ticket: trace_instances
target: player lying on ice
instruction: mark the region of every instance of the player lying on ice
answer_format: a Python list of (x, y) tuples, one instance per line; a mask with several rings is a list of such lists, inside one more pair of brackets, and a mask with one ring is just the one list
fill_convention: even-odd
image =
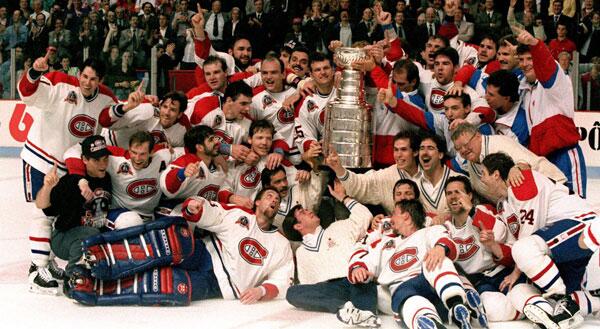
[[(189, 305), (191, 301), (212, 298), (239, 299), (244, 305), (284, 296), (294, 272), (291, 249), (288, 241), (271, 225), (280, 203), (279, 193), (270, 187), (259, 192), (254, 202), (254, 210), (224, 205), (197, 197), (187, 199), (183, 206), (183, 217), (164, 217), (151, 223), (97, 235), (84, 240), (85, 263), (89, 268), (78, 266), (66, 288), (67, 296), (88, 305)], [(204, 229), (210, 233), (201, 240), (195, 239), (190, 228)]]

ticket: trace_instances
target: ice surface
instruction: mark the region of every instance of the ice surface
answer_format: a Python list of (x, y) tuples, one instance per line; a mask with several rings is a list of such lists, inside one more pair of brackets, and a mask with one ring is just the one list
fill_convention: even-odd
[[(246, 329), (261, 328), (343, 328), (342, 324), (338, 322), (332, 314), (305, 312), (294, 308), (283, 300), (267, 302), (249, 306), (242, 305), (237, 301), (212, 300), (195, 302), (189, 307), (88, 307), (76, 304), (64, 297), (48, 296), (28, 293), (27, 272), (30, 263), (28, 248), (28, 223), (31, 213), (31, 205), (25, 203), (23, 196), (21, 159), (0, 157), (0, 221), (0, 316), (5, 328), (70, 328), (79, 327), (87, 329), (154, 328), (242, 328)], [(588, 183), (588, 195), (596, 204), (596, 208), (600, 210), (600, 179)], [(493, 323), (490, 328), (531, 328), (530, 324), (524, 321)], [(600, 328), (600, 319), (588, 318), (582, 328)], [(383, 328), (399, 328), (390, 316), (383, 316)]]

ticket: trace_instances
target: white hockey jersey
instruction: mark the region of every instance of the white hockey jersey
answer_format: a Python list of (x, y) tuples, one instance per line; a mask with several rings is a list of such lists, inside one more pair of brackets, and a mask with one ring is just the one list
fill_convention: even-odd
[(110, 106), (118, 103), (117, 99), (107, 87), (100, 84), (96, 94), (87, 99), (82, 95), (77, 78), (65, 74), (61, 72), (52, 72), (42, 76), (35, 81), (31, 79), (29, 70), (22, 77), (17, 86), (21, 98), (25, 104), (37, 109), (31, 112), (34, 118), (33, 123), (21, 153), (21, 158), (26, 162), (41, 172), (46, 173), (57, 163), (59, 175), (66, 173), (66, 168), (63, 158), (65, 151), (71, 146), (94, 134), (100, 134), (101, 126), (110, 126), (122, 114), (116, 114), (114, 107)]
[(320, 141), (323, 137), (325, 120), (326, 109), (327, 105), (337, 97), (337, 89), (333, 88), (331, 92), (327, 95), (323, 95), (317, 92), (312, 95), (305, 97), (301, 105), (300, 106), (294, 122), (295, 126), (296, 142), (297, 146), (302, 153), (307, 150), (312, 142)]
[(286, 98), (295, 92), (295, 88), (288, 88), (281, 92), (277, 93), (272, 93), (266, 90), (262, 91), (253, 97), (250, 113), (250, 117), (254, 120), (259, 120), (263, 119), (267, 120), (273, 124), (275, 128), (275, 133), (273, 139), (273, 149), (280, 148), (285, 151), (288, 159), (294, 163), (300, 163), (300, 152), (296, 146), (294, 139), (294, 110), (283, 108), (282, 105)]
[(356, 267), (362, 267), (375, 274), (379, 284), (388, 289), (392, 296), (400, 284), (422, 273), (422, 265), (426, 254), (430, 250), (437, 244), (442, 244), (451, 252), (447, 255), (450, 260), (454, 261), (457, 256), (457, 251), (456, 246), (450, 237), (445, 226), (437, 225), (418, 230), (408, 237), (404, 238), (398, 237), (394, 238), (390, 237), (385, 237), (369, 245), (364, 245), (354, 253), (349, 263), (348, 274)]
[(213, 269), (218, 281), (221, 292), (225, 299), (238, 299), (241, 293), (248, 289), (261, 285), (267, 293), (262, 299), (283, 298), (293, 279), (294, 273), (294, 265), (291, 247), (288, 240), (274, 228), (268, 231), (264, 231), (257, 225), (255, 213), (243, 208), (229, 206), (210, 201), (205, 201), (201, 214), (191, 215), (184, 210), (184, 217), (194, 226), (212, 232), (204, 241), (211, 256), (213, 264)]
[[(493, 254), (484, 247), (480, 241), (480, 231), (482, 226), (493, 231), (496, 241), (501, 242), (506, 241), (507, 231), (506, 225), (501, 221), (496, 219), (495, 215), (482, 206), (477, 206), (475, 214), (473, 218), (469, 216), (466, 221), (462, 226), (457, 226), (454, 220), (444, 223), (457, 247), (458, 254), (456, 262), (467, 274), (471, 274), (482, 273), (491, 276), (504, 268), (504, 266), (499, 264), (501, 260), (496, 261)], [(506, 257), (511, 258), (509, 253)]]
[[(225, 179), (225, 174), (222, 169), (215, 165), (214, 162), (207, 166), (204, 162), (195, 155), (190, 153), (187, 153), (173, 161), (168, 167), (167, 170), (163, 171), (160, 177), (160, 188), (168, 199), (184, 199), (194, 196), (200, 196), (208, 200), (216, 201), (218, 192)], [(188, 164), (200, 162), (200, 169), (197, 177), (185, 177), (184, 172), (185, 168)]]
[[(431, 79), (429, 83), (420, 83), (419, 88), (420, 92), (424, 95), (425, 104), (429, 112), (444, 114), (444, 100), (443, 98), (447, 91), (454, 85), (454, 81), (444, 85), (442, 85), (435, 79)], [(475, 90), (468, 86), (464, 86), (463, 93), (469, 94), (471, 101), (471, 112), (467, 118), (470, 123), (477, 125), (481, 123), (481, 120), (477, 120), (477, 111), (480, 111), (484, 109), (488, 112), (491, 111), (487, 102), (483, 97), (478, 94)]]
[(102, 134), (106, 139), (109, 145), (128, 148), (129, 144), (129, 139), (136, 131), (148, 131), (154, 138), (155, 144), (162, 143), (167, 143), (173, 147), (184, 147), (184, 135), (190, 127), (188, 116), (182, 115), (178, 121), (170, 127), (165, 129), (160, 123), (159, 116), (160, 116), (159, 109), (148, 103), (144, 103), (135, 108), (127, 113), (109, 129), (103, 129)]
[(324, 230), (320, 225), (313, 234), (308, 234), (303, 236), (302, 246), (296, 250), (296, 258), (299, 284), (313, 284), (326, 281), (333, 279), (346, 277), (347, 273), (347, 263), (356, 247), (356, 243), (365, 235), (371, 220), (372, 215), (367, 208), (351, 198), (347, 198), (345, 204), (350, 211), (350, 218), (334, 222)]
[(343, 177), (338, 177), (349, 195), (354, 198), (359, 202), (365, 204), (381, 205), (388, 213), (392, 213), (395, 205), (393, 197), (393, 189), (396, 182), (400, 179), (404, 178), (416, 180), (422, 173), (419, 171), (415, 177), (410, 177), (405, 171), (398, 169), (397, 165), (393, 165), (387, 168), (378, 170), (371, 170), (363, 174), (357, 174), (347, 170)]
[(500, 216), (507, 226), (510, 233), (509, 238), (514, 240), (531, 235), (536, 231), (552, 223), (565, 219), (572, 219), (581, 221), (585, 218), (595, 215), (593, 208), (583, 199), (576, 195), (570, 195), (567, 187), (552, 181), (537, 171), (528, 170), (523, 172), (524, 182), (518, 187), (509, 187), (507, 198), (500, 201), (497, 208)]

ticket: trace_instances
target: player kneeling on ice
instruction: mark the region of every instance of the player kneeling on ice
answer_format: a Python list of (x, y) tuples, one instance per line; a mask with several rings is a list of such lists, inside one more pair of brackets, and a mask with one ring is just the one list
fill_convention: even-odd
[(67, 281), (69, 276), (73, 275), (77, 262), (81, 260), (83, 252), (81, 246), (82, 240), (95, 235), (106, 229), (106, 217), (111, 199), (111, 181), (107, 169), (109, 152), (104, 138), (95, 134), (85, 139), (81, 144), (81, 157), (85, 165), (85, 175), (70, 174), (63, 176), (59, 181), (56, 162), (53, 168), (44, 178), (44, 184), (38, 193), (36, 199), (36, 206), (42, 210), (46, 216), (57, 216), (50, 240), (50, 246), (57, 257), (68, 261), (66, 268)]
[[(97, 305), (189, 305), (190, 301), (213, 298), (238, 299), (246, 305), (283, 296), (290, 284), (294, 269), (290, 244), (271, 224), (280, 204), (279, 193), (270, 187), (259, 192), (254, 203), (254, 211), (245, 208), (223, 205), (197, 197), (187, 199), (183, 205), (183, 217), (164, 217), (148, 224), (101, 234), (85, 240), (83, 244), (90, 270), (79, 268), (79, 276), (70, 281), (70, 297), (84, 304)], [(202, 240), (194, 239), (188, 225), (212, 232)]]
[[(409, 329), (422, 328), (445, 328), (443, 323), (449, 319), (463, 329), (471, 328), (471, 317), (477, 315), (477, 310), (470, 309), (466, 302), (465, 290), (452, 262), (457, 256), (457, 249), (444, 226), (437, 225), (425, 228), (425, 213), (422, 205), (417, 200), (404, 200), (396, 203), (391, 220), (393, 229), (400, 237), (385, 237), (355, 252), (350, 261), (348, 279), (355, 284), (368, 282), (376, 277), (380, 285), (390, 290), (392, 297), (392, 308), (398, 321), (402, 321)], [(337, 317), (342, 317), (353, 310), (341, 309)]]

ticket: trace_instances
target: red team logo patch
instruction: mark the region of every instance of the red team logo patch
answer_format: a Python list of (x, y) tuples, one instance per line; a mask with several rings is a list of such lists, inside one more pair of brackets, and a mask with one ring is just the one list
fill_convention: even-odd
[(96, 126), (96, 120), (89, 116), (82, 114), (78, 114), (69, 121), (68, 128), (71, 134), (78, 138), (85, 138), (91, 136)]
[(239, 250), (240, 254), (245, 261), (252, 265), (261, 266), (263, 265), (265, 259), (268, 255), (268, 251), (256, 240), (251, 238), (245, 238), (240, 241), (239, 246)]
[(294, 122), (294, 113), (293, 111), (283, 107), (278, 110), (277, 115), (278, 120), (283, 124), (289, 124)]
[(260, 173), (256, 167), (251, 167), (241, 174), (240, 180), (240, 184), (245, 188), (250, 189), (257, 187), (258, 183), (259, 183), (261, 178), (261, 174)]
[(464, 239), (457, 238), (453, 238), (453, 241), (457, 244), (459, 253), (458, 260), (463, 261), (470, 259), (480, 249), (479, 245), (477, 245), (473, 236), (469, 236), (468, 238)]
[(506, 219), (506, 220), (508, 228), (512, 235), (516, 238), (518, 238), (518, 235), (520, 230), (520, 226), (519, 221), (516, 215), (514, 214), (513, 214)]
[(179, 294), (184, 295), (186, 295), (188, 292), (188, 288), (187, 284), (181, 283), (180, 282), (177, 286), (177, 290)]
[(148, 198), (154, 196), (158, 192), (157, 183), (157, 179), (141, 179), (143, 180), (138, 180), (131, 183), (127, 186), (127, 192), (132, 198), (137, 199), (141, 199)]
[(262, 100), (262, 105), (263, 109), (267, 109), (265, 108), (272, 104), (276, 102), (275, 101), (271, 96), (267, 94), (266, 96), (265, 94)]
[(219, 129), (215, 129), (215, 135), (220, 138), (221, 141), (228, 144), (232, 144), (233, 143), (233, 139), (226, 131)]
[(390, 262), (390, 267), (392, 271), (396, 272), (400, 272), (404, 271), (408, 269), (413, 265), (418, 262), (419, 258), (417, 256), (417, 248), (407, 248), (401, 251), (396, 253), (391, 257)]
[(197, 195), (202, 197), (210, 201), (216, 201), (217, 199), (217, 194), (219, 190), (219, 186), (212, 184), (206, 186), (199, 191)]
[(431, 107), (435, 110), (443, 110), (443, 104), (444, 100), (443, 98), (446, 93), (444, 90), (438, 89), (432, 89), (431, 92), (430, 99), (430, 103)]
[(307, 100), (307, 109), (309, 113), (314, 111), (314, 110), (318, 109), (318, 106), (311, 100)]
[(169, 142), (168, 141), (168, 140), (164, 132), (165, 131), (158, 130), (154, 130), (150, 132), (150, 133), (154, 139), (154, 143), (156, 144)]

